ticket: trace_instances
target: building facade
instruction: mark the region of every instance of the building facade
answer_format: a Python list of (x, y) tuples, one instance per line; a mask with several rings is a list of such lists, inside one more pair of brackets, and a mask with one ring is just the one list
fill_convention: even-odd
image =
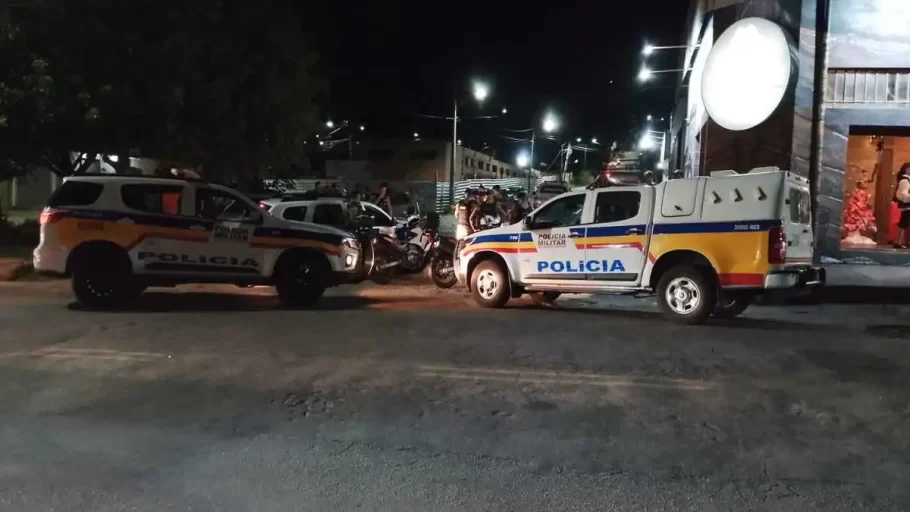
[[(670, 169), (680, 169), (687, 175), (705, 175), (713, 171), (729, 169), (744, 171), (757, 167), (776, 166), (811, 178), (818, 259), (840, 278), (839, 284), (910, 285), (910, 249), (894, 246), (900, 242), (897, 224), (900, 213), (893, 200), (899, 169), (910, 160), (910, 1), (898, 0), (697, 0), (691, 7), (684, 37), (687, 48), (680, 67), (687, 70), (681, 79), (670, 127)], [(744, 131), (729, 131), (709, 119), (701, 97), (701, 75), (715, 40), (733, 23), (747, 17), (765, 18), (778, 24), (789, 35), (796, 62), (789, 88), (777, 109), (763, 123)], [(813, 151), (813, 130), (819, 130), (817, 153)], [(816, 84), (816, 61), (823, 66)]]
[[(452, 142), (433, 140), (367, 140), (355, 146), (352, 157), (353, 163), (346, 164), (344, 160), (329, 160), (326, 164), (326, 176), (345, 174), (345, 179), (366, 181), (447, 182), (450, 178), (450, 171), (452, 164)], [(468, 179), (493, 179), (517, 177), (519, 174), (514, 166), (498, 159), (494, 155), (456, 145), (455, 181), (462, 181)]]

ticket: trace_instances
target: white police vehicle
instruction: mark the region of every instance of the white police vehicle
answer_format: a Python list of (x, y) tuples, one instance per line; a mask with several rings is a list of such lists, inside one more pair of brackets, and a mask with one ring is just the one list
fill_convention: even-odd
[(823, 285), (825, 270), (813, 267), (814, 241), (810, 212), (808, 180), (786, 171), (758, 169), (746, 174), (724, 171), (703, 177), (670, 180), (659, 184), (600, 188), (568, 193), (554, 198), (529, 215), (523, 223), (475, 233), (460, 241), (454, 258), (458, 281), (467, 284), (480, 306), (503, 307), (509, 299), (529, 292), (536, 300), (553, 300), (562, 293), (656, 294), (659, 307), (669, 319), (685, 323), (702, 323), (708, 316), (731, 317), (742, 313), (757, 294), (769, 289), (790, 290)]
[(67, 178), (51, 197), (41, 216), (40, 244), (34, 251), (34, 266), (40, 272), (71, 277), (74, 294), (81, 303), (96, 307), (113, 306), (140, 293), (146, 286), (170, 286), (186, 283), (230, 283), (240, 285), (274, 285), (283, 304), (290, 307), (302, 307), (316, 303), (327, 287), (360, 280), (362, 272), (361, 251), (358, 242), (348, 233), (328, 226), (284, 221), (269, 215), (244, 196), (229, 188), (196, 180), (108, 175), (83, 175)]

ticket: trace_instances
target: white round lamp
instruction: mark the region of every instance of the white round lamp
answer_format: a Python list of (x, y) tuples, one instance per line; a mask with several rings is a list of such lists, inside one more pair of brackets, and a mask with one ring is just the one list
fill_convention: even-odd
[(790, 39), (784, 30), (777, 24), (766, 19), (753, 17), (743, 19), (733, 24), (717, 39), (707, 58), (702, 76), (701, 90), (703, 103), (708, 114), (717, 124), (729, 130), (740, 131), (752, 128), (766, 120), (780, 104), (786, 93), (792, 78), (793, 62)]

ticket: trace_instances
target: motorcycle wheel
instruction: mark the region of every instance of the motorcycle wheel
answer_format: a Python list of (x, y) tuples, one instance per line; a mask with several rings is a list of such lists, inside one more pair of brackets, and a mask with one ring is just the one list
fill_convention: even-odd
[(451, 288), (457, 284), (457, 279), (452, 261), (443, 258), (435, 257), (430, 263), (428, 267), (428, 271), (433, 282), (438, 288), (445, 289)]
[(422, 247), (416, 244), (408, 244), (406, 248), (406, 253), (404, 259), (399, 267), (405, 273), (414, 274), (423, 271), (427, 264), (427, 263), (424, 257), (424, 251)]

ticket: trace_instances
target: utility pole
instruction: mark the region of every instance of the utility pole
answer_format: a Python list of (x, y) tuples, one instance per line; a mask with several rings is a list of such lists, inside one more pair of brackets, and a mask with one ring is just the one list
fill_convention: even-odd
[(530, 144), (530, 155), (529, 159), (530, 165), (527, 170), (528, 186), (528, 194), (532, 193), (532, 188), (531, 179), (532, 171), (534, 167), (534, 158), (535, 132), (533, 129), (530, 134), (532, 134)]
[(456, 99), (454, 102), (453, 125), (452, 148), (451, 170), (449, 178), (449, 205), (454, 204), (455, 193), (454, 188), (457, 154), (457, 133), (458, 111), (458, 103)]

